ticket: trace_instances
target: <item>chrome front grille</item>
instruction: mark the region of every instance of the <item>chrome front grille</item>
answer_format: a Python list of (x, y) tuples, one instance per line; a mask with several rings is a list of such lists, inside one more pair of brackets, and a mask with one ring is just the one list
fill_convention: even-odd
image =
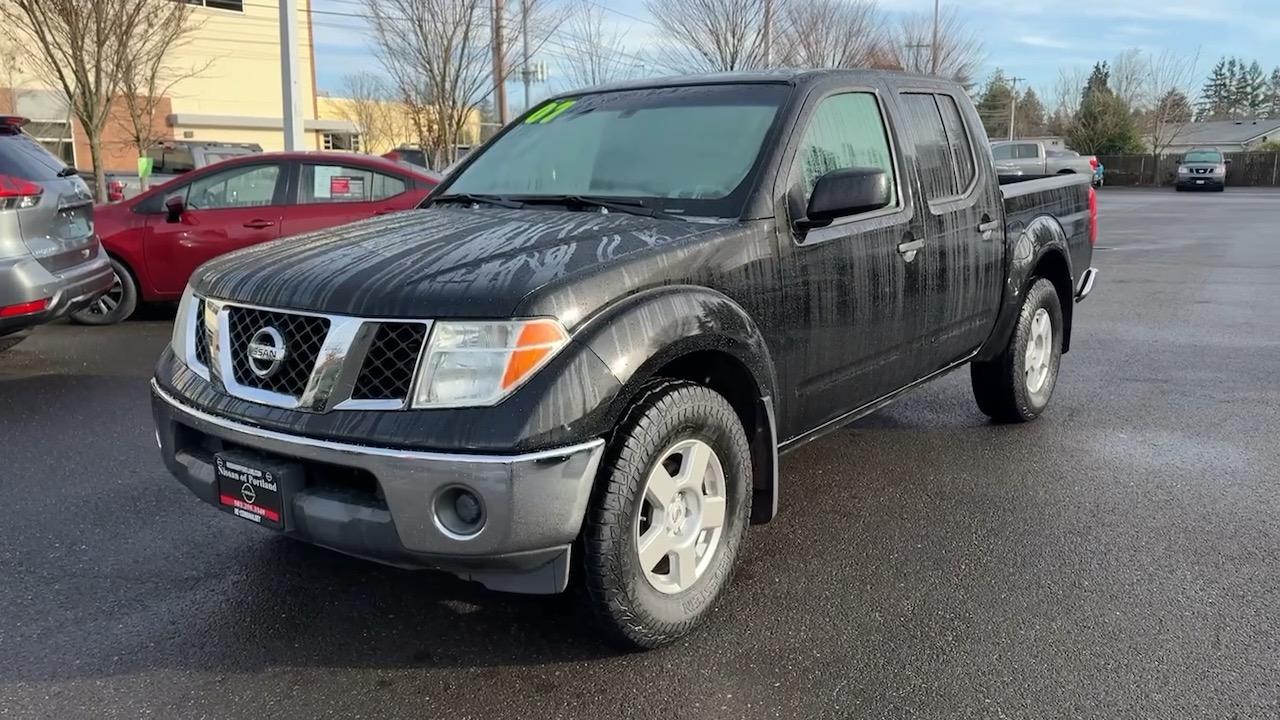
[(407, 405), (420, 356), (432, 326), (429, 321), (365, 318), (265, 308), (198, 297), (191, 305), (188, 322), (195, 339), (186, 362), (197, 373), (229, 395), (260, 404), (319, 413), (335, 410), (400, 410)]
[[(228, 347), (235, 381), (241, 385), (300, 398), (305, 392), (331, 324), (328, 318), (231, 306), (228, 315), (229, 340)], [(259, 333), (267, 332), (274, 328), (287, 352), (283, 360), (278, 362), (251, 358), (248, 350)]]

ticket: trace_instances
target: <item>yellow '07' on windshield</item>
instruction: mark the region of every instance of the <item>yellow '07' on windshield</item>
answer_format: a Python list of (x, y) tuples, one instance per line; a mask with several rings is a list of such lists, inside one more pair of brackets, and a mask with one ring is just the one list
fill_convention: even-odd
[(576, 103), (576, 100), (552, 101), (536, 111), (526, 118), (523, 124), (544, 124), (550, 122), (567, 110)]

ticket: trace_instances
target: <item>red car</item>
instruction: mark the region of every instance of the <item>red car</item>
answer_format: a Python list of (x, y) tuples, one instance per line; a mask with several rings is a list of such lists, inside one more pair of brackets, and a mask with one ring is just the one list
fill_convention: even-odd
[(439, 178), (381, 157), (329, 152), (255, 153), (229, 159), (180, 176), (124, 202), (95, 207), (96, 227), (116, 273), (116, 286), (95, 303), (71, 316), (72, 321), (92, 325), (110, 325), (127, 319), (141, 303), (177, 301), (194, 270), (211, 258), (251, 245), (360, 220), (375, 215), (411, 209), (418, 205), (438, 183)]

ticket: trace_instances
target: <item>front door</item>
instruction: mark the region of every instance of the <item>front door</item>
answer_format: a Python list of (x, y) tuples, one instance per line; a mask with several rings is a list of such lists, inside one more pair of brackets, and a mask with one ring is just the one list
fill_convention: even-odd
[(997, 312), (1004, 277), (1003, 256), (1004, 235), (998, 187), (993, 183), (978, 180), (976, 153), (958, 101), (948, 93), (922, 90), (899, 94), (904, 124), (916, 161), (923, 203), (918, 227), (923, 236), (919, 270), (925, 281), (923, 344), (919, 358), (919, 373), (925, 377), (964, 358), (986, 340)]
[(178, 218), (171, 217), (163, 208), (148, 217), (148, 231), (145, 246), (147, 260), (158, 294), (168, 296), (180, 294), (193, 273), (202, 263), (229, 252), (281, 237), (286, 168), (280, 161), (249, 164), (243, 164), (202, 175), (181, 185), (174, 180), (172, 189), (163, 194), (166, 198), (178, 195), (185, 199), (186, 209)]
[(783, 399), (783, 438), (788, 438), (816, 429), (915, 380), (912, 361), (923, 318), (919, 307), (921, 281), (915, 257), (911, 221), (914, 211), (910, 186), (895, 163), (881, 101), (873, 89), (831, 93), (809, 100), (811, 111), (792, 161), (792, 171), (785, 190), (791, 218), (802, 216), (817, 178), (835, 169), (862, 166), (880, 167), (890, 175), (893, 198), (888, 208), (837, 220), (827, 226), (798, 233), (786, 217), (778, 224), (784, 303), (794, 318), (793, 331), (782, 341), (784, 371), (791, 380), (792, 393)]

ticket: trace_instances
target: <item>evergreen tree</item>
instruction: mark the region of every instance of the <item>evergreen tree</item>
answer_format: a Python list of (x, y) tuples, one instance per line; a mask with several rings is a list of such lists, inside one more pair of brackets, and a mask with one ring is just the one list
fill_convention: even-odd
[(997, 69), (991, 76), (978, 99), (977, 107), (988, 135), (993, 141), (1009, 137), (1009, 124), (1011, 108), (1014, 92), (1010, 82), (1001, 70)]
[(1268, 104), (1267, 99), (1268, 80), (1260, 64), (1255, 59), (1242, 73), (1240, 80), (1239, 94), (1241, 102), (1238, 108), (1238, 116), (1253, 119), (1262, 116), (1265, 112)]
[(1108, 63), (1104, 61), (1095, 64), (1094, 68), (1090, 75), (1082, 92), (1081, 102), (1082, 106), (1087, 101), (1090, 96), (1098, 92), (1112, 93), (1109, 85), (1110, 77), (1110, 71)]
[(1021, 95), (1017, 104), (1015, 126), (1015, 134), (1022, 137), (1036, 137), (1044, 135), (1046, 131), (1046, 109), (1033, 89), (1028, 87)]
[(1280, 119), (1280, 67), (1275, 67), (1270, 76), (1267, 92), (1267, 102), (1266, 115), (1268, 119)]
[(1183, 125), (1192, 121), (1193, 111), (1190, 100), (1181, 90), (1171, 89), (1159, 100), (1155, 113), (1155, 120), (1164, 124)]
[(1104, 62), (1096, 64), (1084, 90), (1081, 105), (1068, 135), (1072, 147), (1083, 154), (1125, 154), (1142, 152), (1143, 146), (1134, 112), (1127, 104), (1112, 91), (1109, 85), (1109, 68)]
[(1214, 66), (1207, 79), (1202, 89), (1203, 100), (1198, 110), (1196, 121), (1205, 121), (1222, 119), (1229, 104), (1229, 96), (1231, 92), (1231, 88), (1227, 72), (1227, 63), (1225, 59), (1220, 59)]

